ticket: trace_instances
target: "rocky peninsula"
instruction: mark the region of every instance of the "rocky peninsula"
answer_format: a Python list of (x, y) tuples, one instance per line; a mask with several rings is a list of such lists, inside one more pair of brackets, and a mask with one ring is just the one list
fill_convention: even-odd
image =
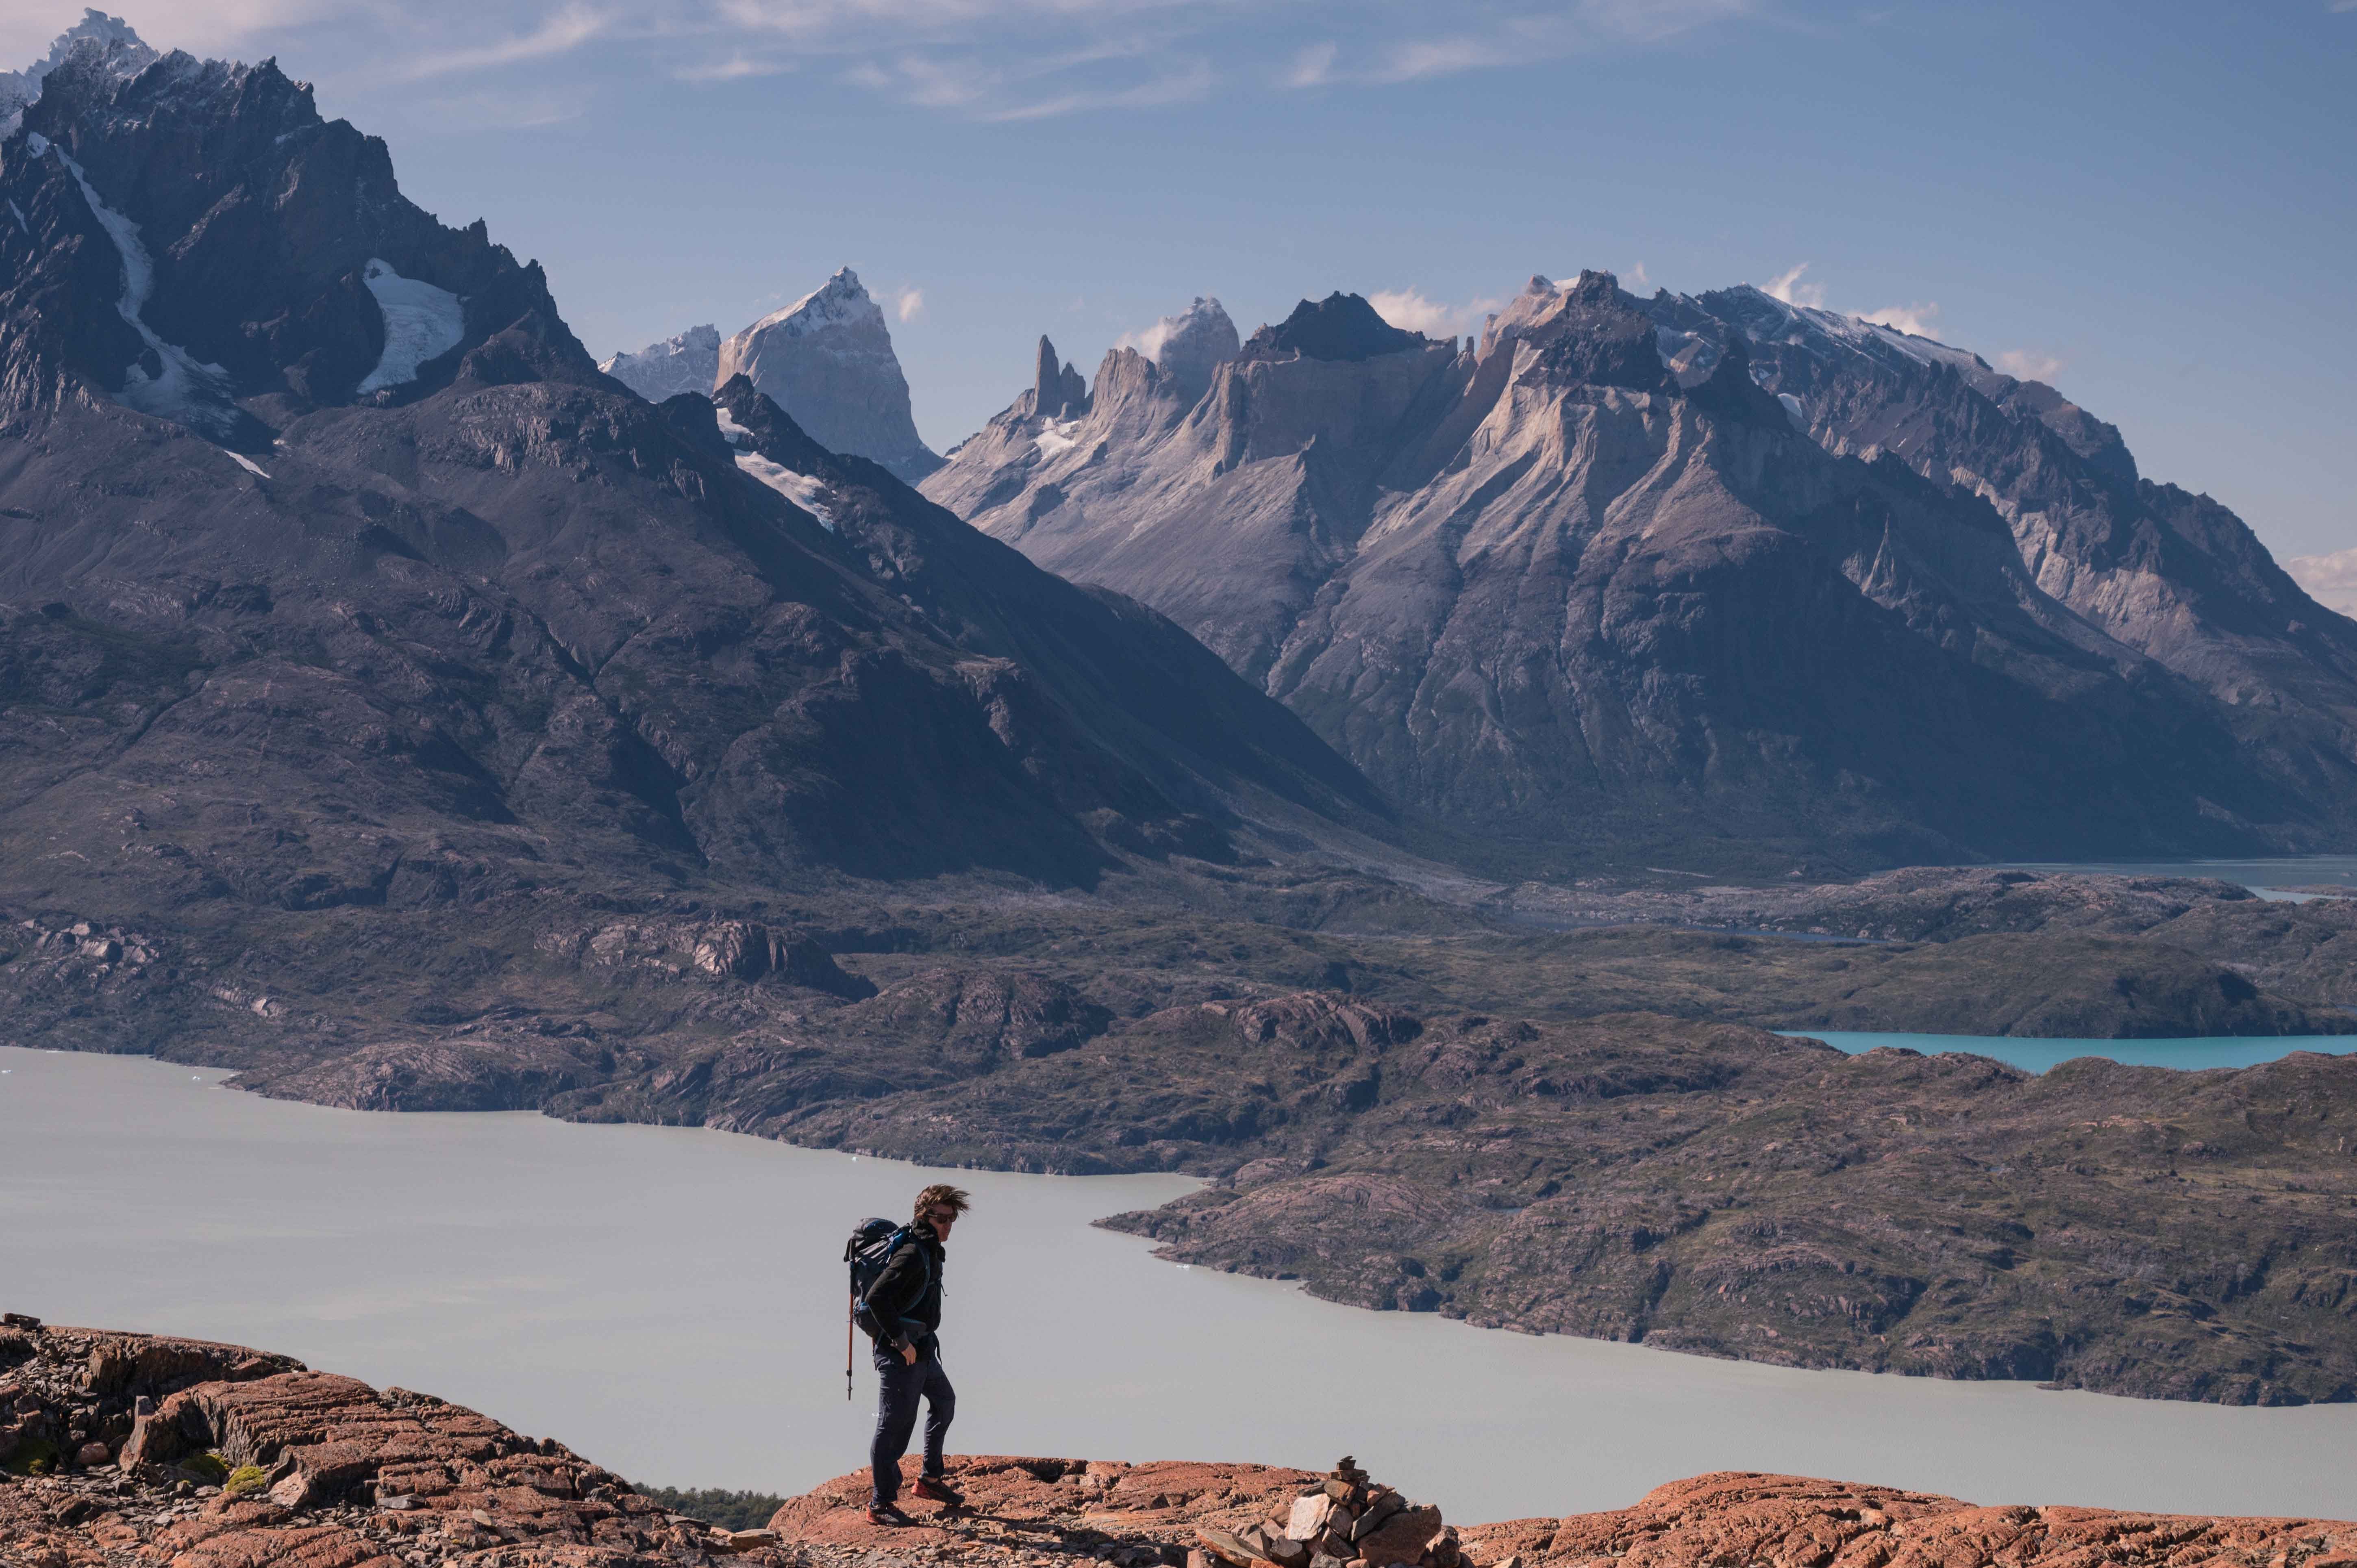
[(149, 1335), (52, 1326), (10, 1313), (0, 1340), (0, 1551), (27, 1568), (694, 1568), (737, 1557), (759, 1568), (898, 1568), (898, 1564), (1207, 1568), (1568, 1568), (1618, 1563), (1646, 1568), (1706, 1568), (1729, 1563), (1806, 1563), (1857, 1568), (2003, 1563), (2013, 1568), (2213, 1563), (2329, 1568), (2357, 1564), (2357, 1521), (2151, 1515), (2070, 1507), (1987, 1507), (1876, 1486), (1753, 1474), (1712, 1474), (1660, 1487), (1630, 1508), (1603, 1513), (1458, 1527), (1344, 1460), (1327, 1475), (1251, 1464), (957, 1455), (951, 1463), (965, 1508), (914, 1502), (914, 1528), (881, 1530), (865, 1520), (863, 1476), (847, 1475), (787, 1502), (764, 1528), (728, 1530), (676, 1512), (554, 1439), (534, 1439), (432, 1395), (371, 1385), (238, 1347)]

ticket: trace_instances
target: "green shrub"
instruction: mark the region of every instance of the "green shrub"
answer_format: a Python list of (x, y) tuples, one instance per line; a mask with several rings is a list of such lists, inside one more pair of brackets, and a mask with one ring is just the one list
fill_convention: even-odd
[(634, 1490), (663, 1505), (669, 1511), (689, 1516), (727, 1530), (745, 1530), (763, 1528), (786, 1499), (779, 1496), (750, 1491), (732, 1491), (718, 1489), (685, 1489), (632, 1485)]
[(224, 1494), (235, 1496), (261, 1489), (266, 1486), (269, 1473), (259, 1466), (248, 1464), (238, 1467), (230, 1473), (222, 1485)]
[(219, 1485), (227, 1479), (231, 1472), (231, 1466), (218, 1453), (207, 1452), (183, 1460), (178, 1466), (183, 1472), (204, 1484)]
[(59, 1451), (56, 1444), (45, 1438), (22, 1439), (4, 1467), (12, 1473), (24, 1476), (44, 1476), (55, 1473), (59, 1467)]

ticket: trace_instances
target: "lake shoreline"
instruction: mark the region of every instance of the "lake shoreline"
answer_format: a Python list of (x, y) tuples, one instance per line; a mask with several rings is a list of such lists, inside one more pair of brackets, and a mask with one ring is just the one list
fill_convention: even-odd
[[(565, 1433), (625, 1474), (673, 1484), (795, 1491), (842, 1471), (865, 1446), (871, 1375), (844, 1402), (837, 1230), (845, 1216), (891, 1211), (929, 1173), (902, 1165), (686, 1129), (582, 1126), (524, 1114), (371, 1116), (212, 1091), (217, 1077), (144, 1060), (0, 1050), (0, 1119), (22, 1163), (1, 1204), (21, 1259), (9, 1304), (57, 1319), (137, 1324), (273, 1346), (382, 1381), (423, 1383), (537, 1431)], [(1565, 1337), (1487, 1333), (1419, 1315), (1344, 1309), (1283, 1283), (1167, 1263), (1090, 1222), (1173, 1178), (1026, 1176), (944, 1171), (977, 1192), (976, 1225), (954, 1261), (949, 1356), (963, 1394), (959, 1449), (1151, 1457), (1232, 1451), (1238, 1401), (1254, 1407), (1259, 1456), (1305, 1466), (1348, 1447), (1383, 1472), (1417, 1476), (1454, 1518), (1510, 1518), (1551, 1509), (1625, 1507), (1657, 1484), (1712, 1468), (1844, 1474), (1968, 1498), (2269, 1513), (2357, 1513), (2357, 1490), (2328, 1456), (2357, 1445), (2357, 1406), (2259, 1409), (2145, 1402), (2033, 1386), (1796, 1370)], [(1031, 1311), (1045, 1279), (1086, 1280), (1104, 1355), (1073, 1360), (1070, 1315)], [(1303, 1411), (1263, 1410), (1255, 1392), (1286, 1379), (1354, 1390), (1351, 1399)], [(156, 1311), (154, 1279), (175, 1281), (172, 1321)], [(27, 1065), (53, 1067), (38, 1099), (23, 1093)]]

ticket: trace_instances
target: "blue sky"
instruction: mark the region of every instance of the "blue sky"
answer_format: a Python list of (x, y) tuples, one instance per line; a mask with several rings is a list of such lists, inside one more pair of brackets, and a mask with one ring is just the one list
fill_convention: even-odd
[[(1463, 332), (1531, 274), (1609, 268), (1629, 286), (1695, 291), (1749, 280), (1853, 313), (1904, 312), (1931, 333), (2047, 380), (2123, 429), (2148, 475), (2216, 494), (2283, 556), (2357, 547), (2357, 1), (1817, 5), (1796, 0), (1467, 0), (1450, 6), (1335, 0), (118, 0), (151, 43), (280, 64), (317, 85), (320, 107), (388, 138), (406, 192), (450, 223), (486, 218), (495, 237), (545, 264), (570, 323), (600, 355), (709, 320), (727, 332), (852, 263), (888, 306), (922, 433), (938, 448), (965, 435), (1025, 384), (1040, 331), (1092, 373), (1104, 349), (1201, 293), (1221, 296), (1243, 330), (1337, 287), (1377, 295), (1407, 324)], [(0, 46), (27, 59), (81, 10), (68, 0), (11, 0)]]

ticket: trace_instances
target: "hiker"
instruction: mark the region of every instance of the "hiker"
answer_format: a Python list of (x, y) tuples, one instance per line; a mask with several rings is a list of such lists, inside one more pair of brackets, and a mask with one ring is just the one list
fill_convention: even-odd
[(868, 1517), (872, 1523), (897, 1526), (911, 1522), (898, 1506), (901, 1459), (910, 1442), (920, 1396), (928, 1404), (922, 1471), (913, 1488), (915, 1496), (955, 1507), (964, 1501), (943, 1477), (943, 1445), (955, 1409), (955, 1393), (941, 1364), (939, 1341), (945, 1243), (956, 1220), (969, 1208), (969, 1194), (954, 1186), (938, 1184), (926, 1187), (917, 1197), (911, 1221), (866, 1294), (866, 1317), (880, 1332), (874, 1333), (874, 1364), (879, 1376), (878, 1412), (871, 1452), (873, 1484)]

